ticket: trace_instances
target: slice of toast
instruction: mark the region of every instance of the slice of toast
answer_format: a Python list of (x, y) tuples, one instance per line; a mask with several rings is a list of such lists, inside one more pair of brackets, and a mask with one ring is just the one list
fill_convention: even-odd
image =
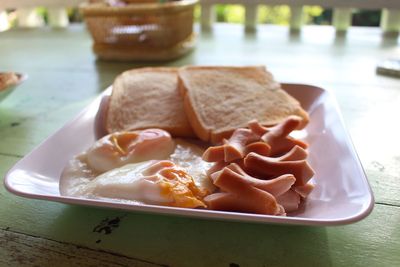
[(228, 138), (236, 128), (247, 127), (248, 122), (255, 119), (265, 126), (269, 126), (274, 125), (282, 121), (289, 115), (297, 115), (302, 118), (302, 122), (299, 128), (303, 128), (307, 124), (309, 119), (306, 111), (302, 109), (299, 102), (281, 89), (280, 84), (275, 81), (270, 73), (265, 68), (260, 66), (240, 67), (215, 67), (188, 66), (179, 69), (179, 88), (181, 93), (184, 98), (184, 107), (186, 114), (193, 129), (197, 136), (201, 139), (215, 144), (219, 142), (224, 138)]
[(178, 80), (176, 68), (142, 68), (127, 71), (118, 76), (113, 83), (113, 88), (106, 114), (105, 128), (109, 133), (117, 131), (142, 129), (149, 128), (160, 128), (166, 130), (173, 136), (186, 137), (193, 137), (195, 136), (186, 116), (183, 107), (183, 100), (178, 90), (177, 84)]

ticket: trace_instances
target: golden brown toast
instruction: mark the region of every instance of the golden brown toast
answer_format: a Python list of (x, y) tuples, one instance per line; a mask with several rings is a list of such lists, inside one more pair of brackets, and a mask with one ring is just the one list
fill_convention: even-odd
[(106, 128), (109, 133), (117, 131), (142, 129), (151, 128), (160, 128), (170, 132), (172, 136), (187, 137), (191, 137), (195, 136), (186, 116), (183, 107), (183, 100), (178, 90), (177, 84), (178, 80), (176, 68), (163, 68), (145, 68), (130, 70), (123, 73), (117, 77), (113, 84), (113, 88), (106, 114)]
[(198, 138), (215, 144), (219, 142), (224, 138), (228, 138), (236, 128), (247, 127), (247, 123), (251, 120), (258, 120), (262, 125), (269, 126), (274, 125), (282, 121), (290, 115), (298, 115), (303, 119), (299, 128), (303, 128), (307, 124), (309, 119), (306, 111), (302, 109), (299, 102), (284, 91), (276, 81), (274, 81), (272, 74), (263, 67), (259, 66), (241, 67), (218, 67), (196, 66), (188, 66), (179, 69), (179, 88), (184, 100), (184, 109), (191, 125)]

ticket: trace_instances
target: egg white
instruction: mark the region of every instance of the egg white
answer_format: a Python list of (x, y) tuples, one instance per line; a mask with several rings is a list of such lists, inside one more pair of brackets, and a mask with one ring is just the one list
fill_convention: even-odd
[[(156, 183), (143, 179), (143, 171), (156, 162), (155, 160), (149, 160), (136, 163), (127, 164), (102, 173), (92, 169), (87, 162), (87, 153), (82, 153), (70, 161), (63, 171), (60, 181), (60, 193), (63, 195), (84, 198), (109, 200), (116, 201), (137, 203), (158, 204), (168, 203), (172, 201), (169, 196), (161, 193), (161, 189)], [(164, 160), (170, 160), (179, 167), (184, 169), (193, 179), (197, 187), (210, 193), (216, 189), (206, 174), (206, 170), (210, 168), (211, 164), (202, 160), (203, 148), (187, 140), (179, 139), (175, 139), (175, 148), (170, 156), (164, 156)], [(158, 157), (157, 160), (163, 159)]]

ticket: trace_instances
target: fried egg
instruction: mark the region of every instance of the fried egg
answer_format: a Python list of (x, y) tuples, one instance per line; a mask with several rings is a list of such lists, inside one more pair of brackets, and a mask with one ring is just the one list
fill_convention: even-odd
[(151, 129), (142, 131), (115, 133), (107, 136), (99, 140), (88, 150), (69, 161), (61, 176), (60, 183), (60, 193), (63, 195), (94, 199), (99, 199), (135, 203), (153, 204), (188, 208), (205, 207), (203, 198), (215, 190), (214, 186), (205, 173), (210, 167), (210, 163), (203, 161), (201, 157), (204, 149), (194, 143), (180, 139), (173, 140), (167, 132), (157, 129)]
[(168, 132), (158, 129), (148, 129), (140, 131), (118, 132), (106, 136), (97, 141), (87, 152), (87, 161), (93, 170), (99, 172), (104, 172), (125, 165), (125, 164), (139, 162), (154, 159), (164, 159), (174, 151), (175, 144)]

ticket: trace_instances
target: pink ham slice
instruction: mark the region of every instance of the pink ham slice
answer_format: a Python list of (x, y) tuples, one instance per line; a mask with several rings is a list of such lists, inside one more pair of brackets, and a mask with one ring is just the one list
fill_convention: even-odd
[(266, 127), (260, 124), (257, 120), (253, 120), (248, 123), (248, 126), (253, 133), (257, 135), (262, 136), (267, 133), (272, 132), (277, 136), (283, 137), (287, 136), (293, 131), (297, 129), (301, 122), (301, 118), (297, 116), (293, 115), (287, 117), (284, 121), (272, 127)]
[[(276, 197), (284, 193), (289, 190), (296, 180), (294, 176), (290, 174), (285, 174), (273, 179), (269, 180), (264, 180), (258, 179), (247, 174), (243, 170), (239, 165), (235, 164), (231, 164), (225, 168), (234, 172), (241, 177), (236, 177), (236, 179), (242, 179), (246, 181), (250, 185), (267, 192), (270, 193)], [(229, 172), (225, 175), (236, 175)]]
[(244, 211), (257, 213), (262, 214), (276, 215), (276, 214), (280, 213), (280, 208), (277, 203), (275, 197), (271, 194), (267, 192), (257, 188), (253, 186), (242, 176), (231, 170), (225, 167), (220, 173), (214, 180), (214, 184), (224, 191), (233, 194), (236, 198), (241, 200), (238, 203), (238, 208), (248, 207), (248, 210), (244, 210)]
[(247, 212), (251, 212), (253, 206), (252, 204), (242, 200), (241, 198), (230, 193), (222, 192), (218, 193), (216, 193), (206, 196), (203, 200), (206, 204), (208, 208), (213, 210), (228, 211)]
[(215, 182), (221, 174), (227, 176), (226, 181), (229, 182), (228, 179), (232, 179), (241, 180), (251, 186), (253, 186), (269, 193), (276, 197), (284, 193), (289, 190), (296, 181), (294, 176), (290, 174), (286, 174), (270, 180), (261, 180), (246, 174), (237, 164), (232, 164), (217, 172), (213, 173), (210, 177), (215, 185)]
[(308, 155), (307, 151), (303, 148), (299, 146), (296, 145), (287, 153), (276, 159), (279, 161), (293, 161), (304, 160), (306, 159)]
[[(204, 153), (202, 159), (208, 162), (215, 162), (220, 161), (231, 162), (235, 160), (243, 158), (246, 154), (246, 145), (253, 142), (258, 141), (260, 137), (254, 134), (250, 129), (241, 128), (236, 130), (228, 140), (224, 140), (224, 144), (219, 146), (209, 147)], [(256, 149), (264, 151), (269, 148), (265, 145), (257, 145)]]
[(261, 136), (261, 140), (265, 142), (271, 146), (270, 155), (279, 155), (288, 151), (297, 145), (303, 148), (307, 148), (307, 144), (301, 141), (288, 136), (293, 130), (297, 129), (301, 122), (301, 118), (297, 116), (289, 116), (286, 120), (279, 124), (273, 127), (268, 128), (263, 126), (256, 121), (251, 121), (248, 125), (251, 131), (256, 134)]
[(210, 177), (215, 173), (222, 170), (222, 169), (228, 165), (230, 164), (223, 161), (219, 161), (219, 162), (214, 163), (211, 168), (206, 171), (207, 176)]
[(296, 186), (292, 189), (296, 192), (303, 198), (306, 198), (313, 190), (315, 186), (314, 184), (308, 183), (302, 186)]
[(307, 144), (300, 140), (292, 138), (293, 137), (287, 137), (283, 138), (274, 136), (273, 135), (265, 134), (268, 136), (263, 140), (271, 146), (270, 156), (271, 154), (271, 156), (282, 155), (282, 154), (287, 152), (293, 148), (295, 146), (299, 146), (303, 148), (307, 148)]
[(207, 176), (211, 178), (211, 176), (212, 174), (221, 170), (225, 167), (231, 164), (236, 164), (241, 168), (243, 169), (244, 168), (243, 159), (241, 159), (233, 162), (229, 163), (222, 161), (217, 162), (212, 165), (210, 169), (206, 171)]
[(291, 174), (295, 176), (296, 180), (295, 185), (301, 186), (306, 184), (310, 180), (314, 174), (313, 170), (307, 162), (306, 160), (290, 161), (278, 161), (279, 158), (274, 158), (262, 156), (255, 153), (249, 153), (244, 159), (244, 164), (246, 171), (259, 177), (264, 179), (268, 179), (285, 174)]
[(245, 150), (245, 155), (246, 155), (252, 152), (265, 156), (269, 156), (271, 148), (267, 143), (261, 142), (256, 142), (246, 145)]
[[(247, 199), (230, 193), (220, 192), (222, 193), (216, 193), (209, 195), (204, 198), (204, 201), (210, 209), (214, 210), (227, 211), (245, 212), (249, 213), (265, 214), (269, 215), (271, 214), (265, 213), (263, 209), (258, 209), (258, 205), (254, 205), (251, 199)], [(284, 209), (282, 205), (277, 205), (277, 213), (272, 215), (278, 215), (285, 216), (286, 214)]]
[(283, 206), (286, 212), (290, 212), (295, 211), (297, 210), (300, 203), (300, 195), (296, 192), (292, 190), (290, 190), (285, 193), (277, 197), (276, 199), (279, 204)]
[(221, 146), (212, 146), (210, 147), (203, 153), (202, 158), (204, 161), (209, 162), (216, 162), (223, 161), (224, 163), (224, 157), (225, 153), (224, 149), (224, 145), (219, 145)]
[(259, 136), (255, 135), (251, 130), (243, 128), (240, 128), (234, 131), (234, 132), (227, 142), (224, 147), (225, 156), (224, 161), (226, 162), (230, 162), (239, 159), (243, 158), (245, 155), (246, 149), (246, 145), (255, 141), (259, 141)]
[(221, 161), (230, 162), (242, 158), (250, 152), (255, 152), (258, 154), (266, 156), (270, 155), (278, 155), (287, 152), (296, 146), (303, 148), (307, 148), (307, 144), (301, 141), (288, 136), (289, 134), (299, 126), (301, 122), (301, 118), (294, 116), (289, 116), (285, 121), (273, 127), (268, 128), (263, 126), (256, 121), (251, 121), (248, 125), (250, 129), (240, 128), (236, 130), (228, 140), (224, 140), (224, 144), (219, 146), (214, 146), (207, 149), (203, 155), (203, 160), (210, 162), (216, 162)]

